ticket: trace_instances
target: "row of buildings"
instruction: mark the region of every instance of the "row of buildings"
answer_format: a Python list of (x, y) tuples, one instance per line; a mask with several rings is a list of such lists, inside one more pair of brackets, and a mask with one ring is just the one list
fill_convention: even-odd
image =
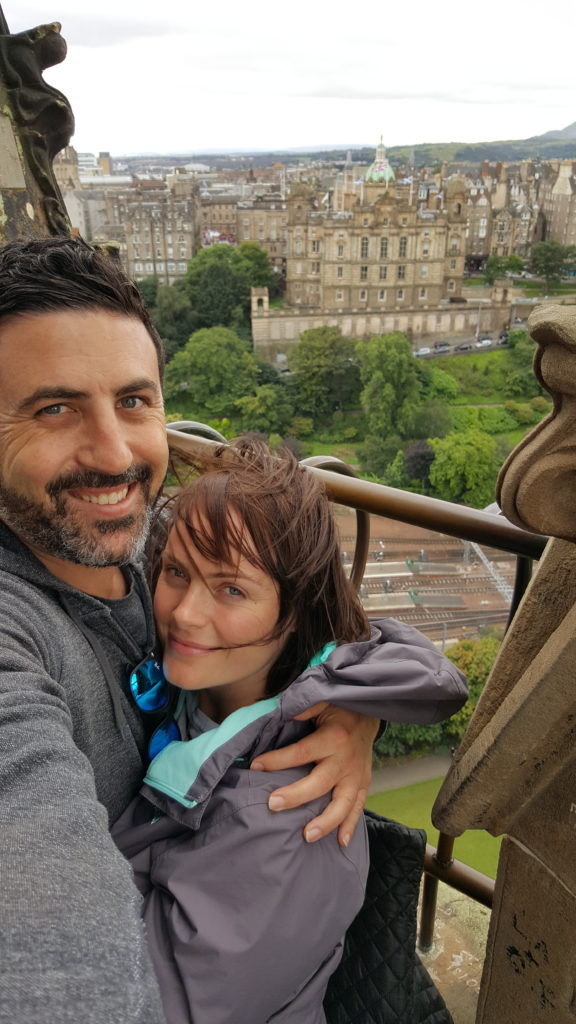
[[(108, 153), (92, 160), (69, 147), (55, 160), (55, 170), (74, 227), (91, 242), (116, 240), (130, 274), (137, 279), (152, 276), (169, 285), (185, 274), (188, 263), (201, 246), (220, 241), (235, 243), (254, 241), (266, 251), (282, 283), (283, 308), (271, 308), (265, 293), (253, 296), (253, 331), (256, 344), (270, 348), (270, 355), (298, 337), (304, 326), (336, 325), (357, 336), (377, 331), (404, 330), (415, 336), (464, 332), (478, 326), (480, 312), (471, 310), (461, 295), (467, 274), (481, 267), (488, 255), (529, 257), (532, 244), (547, 237), (568, 244), (576, 243), (576, 174), (572, 162), (532, 162), (437, 169), (435, 173), (404, 168), (394, 173), (381, 141), (371, 166), (362, 168), (349, 159), (341, 166), (306, 165), (287, 168), (279, 164), (256, 172), (211, 171), (206, 165), (189, 165), (146, 176), (115, 173)], [(487, 329), (495, 329), (507, 320), (505, 287), (494, 296), (494, 316), (483, 319)]]

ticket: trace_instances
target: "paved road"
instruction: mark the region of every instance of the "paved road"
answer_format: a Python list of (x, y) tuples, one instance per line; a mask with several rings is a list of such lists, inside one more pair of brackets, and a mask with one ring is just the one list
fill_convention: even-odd
[(446, 754), (439, 754), (408, 760), (403, 763), (396, 761), (387, 766), (374, 771), (370, 788), (370, 794), (382, 792), (407, 786), (430, 779), (442, 777), (446, 774), (451, 762), (450, 756)]

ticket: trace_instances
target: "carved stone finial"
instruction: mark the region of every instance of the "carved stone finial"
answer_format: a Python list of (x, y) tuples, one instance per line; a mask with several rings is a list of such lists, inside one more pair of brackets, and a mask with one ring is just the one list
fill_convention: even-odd
[(66, 44), (60, 34), (61, 25), (57, 22), (12, 35), (0, 35), (0, 238), (31, 237), (47, 234), (69, 234), (70, 225), (52, 167), (52, 158), (67, 145), (74, 130), (73, 114), (66, 97), (56, 89), (46, 84), (42, 77), (43, 70), (61, 62), (66, 54)]
[(541, 384), (552, 396), (554, 403), (552, 412), (514, 449), (501, 469), (497, 487), (497, 498), (504, 513), (515, 524), (526, 529), (569, 540), (576, 541), (576, 310), (557, 305), (547, 305), (535, 309), (528, 321), (528, 327), (539, 348), (535, 356), (534, 371)]

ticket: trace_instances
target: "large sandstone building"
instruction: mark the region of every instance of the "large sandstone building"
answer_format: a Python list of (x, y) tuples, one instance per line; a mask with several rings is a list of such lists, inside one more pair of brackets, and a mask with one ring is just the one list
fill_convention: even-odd
[(374, 161), (359, 183), (348, 163), (336, 181), (333, 194), (322, 195), (309, 185), (295, 184), (286, 200), (286, 307), (280, 310), (270, 309), (265, 291), (256, 289), (253, 300), (253, 334), (255, 345), (271, 358), (311, 326), (339, 326), (343, 333), (359, 337), (399, 330), (413, 337), (456, 333), (477, 327), (478, 311), (469, 309), (461, 295), (466, 253), (466, 188), (460, 178), (440, 189), (413, 180), (397, 181), (386, 157), (384, 145), (379, 144)]

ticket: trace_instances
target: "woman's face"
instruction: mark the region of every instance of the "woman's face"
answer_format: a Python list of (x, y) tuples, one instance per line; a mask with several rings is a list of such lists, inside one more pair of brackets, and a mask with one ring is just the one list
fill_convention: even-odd
[(201, 707), (209, 713), (218, 712), (213, 717), (222, 717), (239, 707), (253, 702), (264, 696), (268, 672), (286, 643), (286, 634), (266, 640), (277, 624), (279, 616), (279, 594), (275, 581), (240, 555), (230, 564), (209, 561), (195, 548), (182, 522), (177, 519), (169, 535), (155, 592), (154, 607), (158, 634), (163, 646), (164, 673), (172, 683), (183, 689), (214, 691), (212, 701), (201, 701)]

